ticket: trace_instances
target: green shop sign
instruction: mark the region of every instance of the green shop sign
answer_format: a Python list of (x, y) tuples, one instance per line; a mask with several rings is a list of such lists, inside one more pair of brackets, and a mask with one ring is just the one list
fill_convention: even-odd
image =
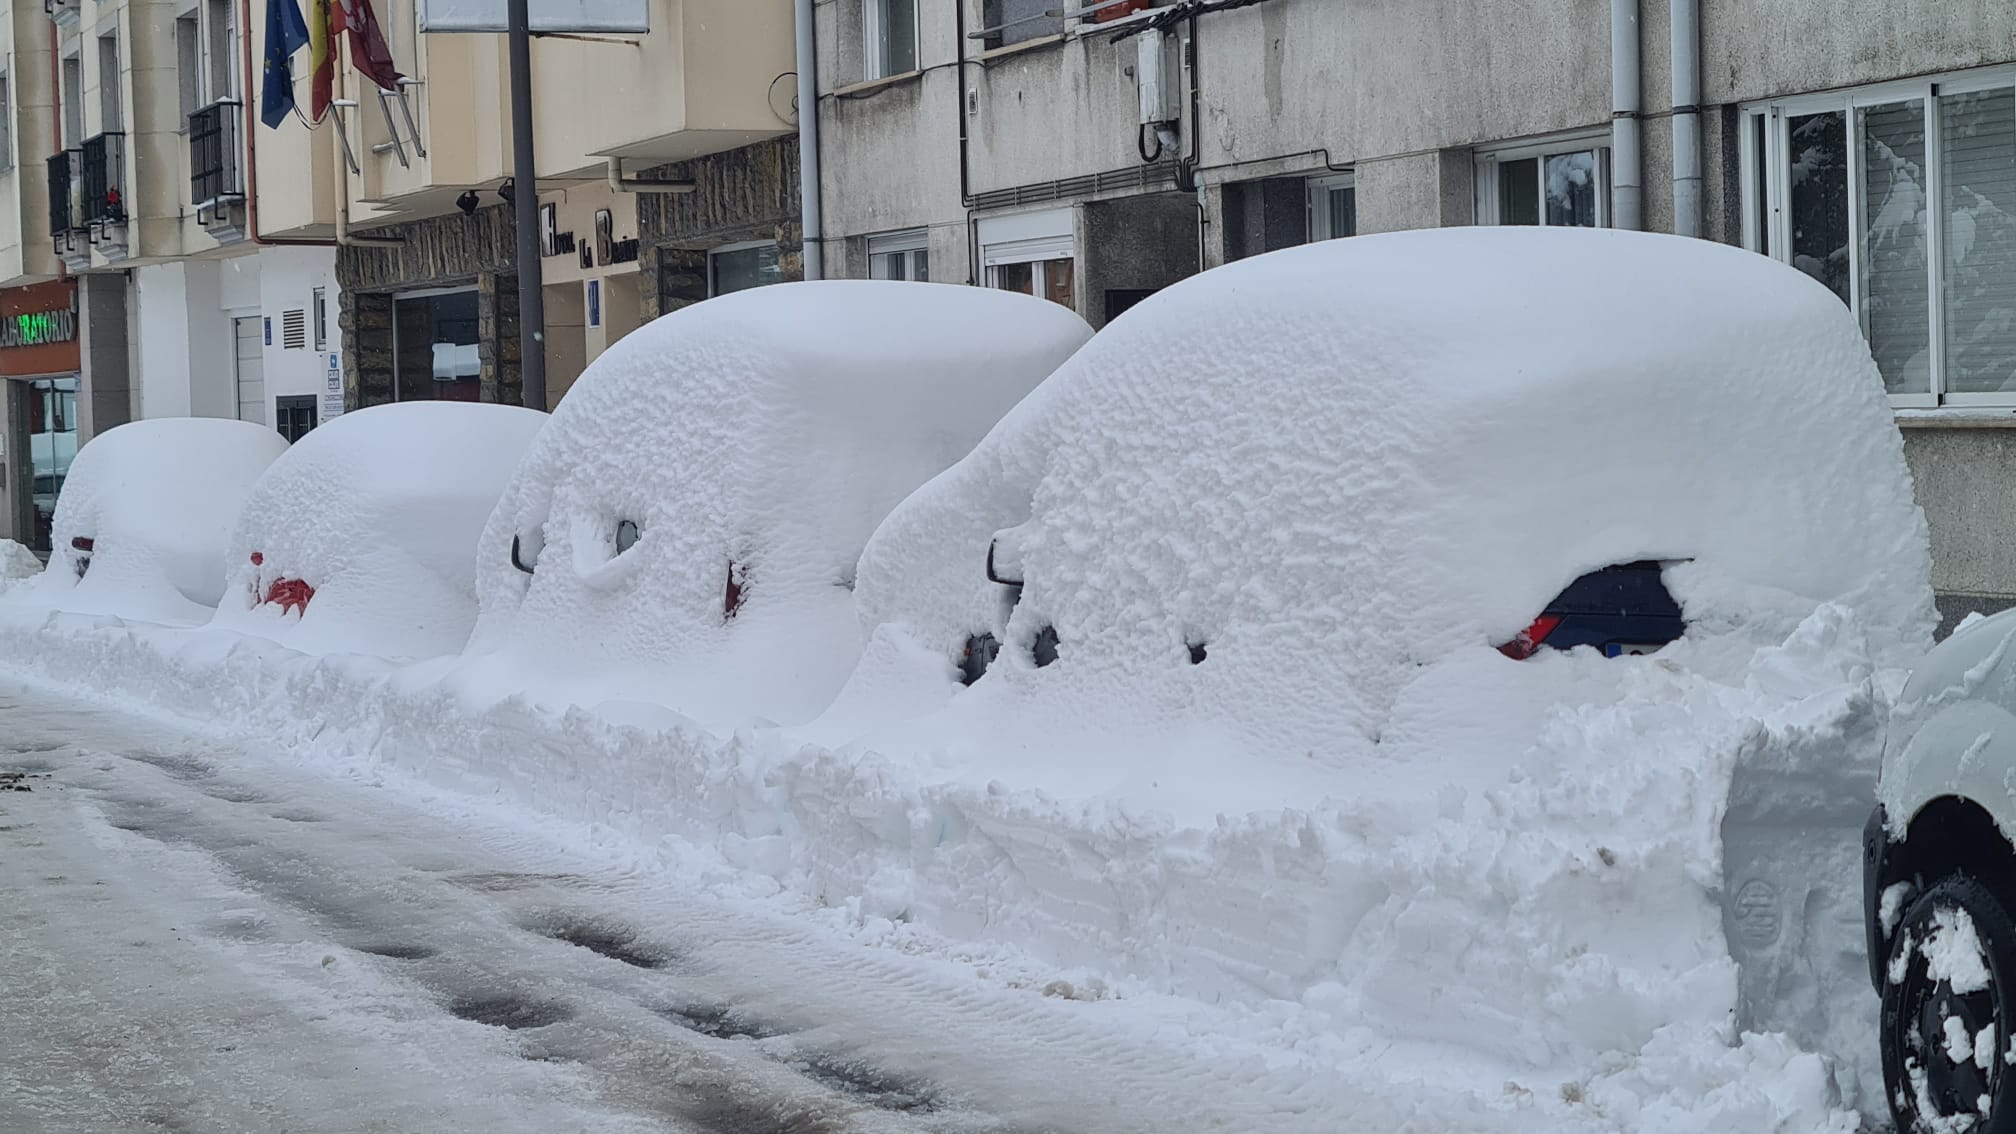
[(74, 311), (68, 309), (0, 316), (0, 348), (28, 347), (72, 341), (76, 338), (76, 316)]

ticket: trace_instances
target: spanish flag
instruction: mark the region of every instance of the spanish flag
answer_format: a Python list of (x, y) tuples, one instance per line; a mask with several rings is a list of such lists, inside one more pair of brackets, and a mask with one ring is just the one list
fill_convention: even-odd
[(351, 63), (360, 73), (382, 89), (396, 91), (402, 75), (396, 68), (390, 49), (368, 0), (310, 0), (311, 93), (310, 120), (318, 123), (326, 112), (331, 99), (335, 61), (335, 38), (347, 32)]

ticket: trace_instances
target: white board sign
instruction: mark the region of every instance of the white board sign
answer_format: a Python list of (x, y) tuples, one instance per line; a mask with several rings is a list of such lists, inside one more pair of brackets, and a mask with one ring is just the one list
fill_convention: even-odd
[[(648, 0), (528, 0), (530, 28), (533, 33), (644, 34), (649, 32)], [(420, 28), (427, 33), (505, 33), (508, 29), (507, 0), (418, 0)]]
[(326, 421), (343, 414), (345, 408), (343, 380), (340, 364), (340, 355), (332, 352), (327, 355), (327, 367), (321, 405), (321, 420)]

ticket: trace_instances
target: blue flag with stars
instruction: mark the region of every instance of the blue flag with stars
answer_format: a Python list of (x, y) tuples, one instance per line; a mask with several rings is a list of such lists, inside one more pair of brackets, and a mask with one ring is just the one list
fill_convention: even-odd
[(310, 42), (308, 29), (295, 0), (267, 0), (267, 22), (261, 96), (261, 119), (268, 127), (277, 128), (295, 107), (290, 57)]

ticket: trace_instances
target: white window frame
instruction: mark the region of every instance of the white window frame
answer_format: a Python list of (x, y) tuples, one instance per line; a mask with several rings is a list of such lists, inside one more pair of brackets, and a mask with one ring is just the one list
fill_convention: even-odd
[[(915, 253), (929, 253), (929, 232), (927, 228), (872, 236), (867, 239), (867, 248), (870, 279), (886, 279), (917, 280)], [(890, 257), (903, 256), (904, 272), (900, 276), (887, 273)]]
[[(1790, 146), (1790, 119), (1830, 111), (1843, 112), (1847, 125), (1850, 309), (1866, 336), (1869, 328), (1862, 301), (1865, 284), (1861, 262), (1864, 239), (1862, 109), (1918, 99), (1925, 105), (1926, 123), (1927, 264), (1929, 391), (1922, 393), (1889, 393), (1890, 404), (1897, 409), (2016, 407), (2016, 390), (1993, 392), (1945, 392), (1944, 283), (1945, 225), (1939, 96), (2016, 88), (2016, 67), (2006, 66), (1889, 82), (1821, 94), (1795, 96), (1744, 105), (1739, 144), (1744, 248), (1790, 263), (1790, 231), (1785, 209), (1791, 185), (1786, 160)], [(1765, 197), (1757, 200), (1761, 162)]]
[[(863, 52), (863, 81), (872, 81), (891, 77), (909, 72), (893, 72), (889, 61), (887, 29), (889, 0), (862, 0)], [(917, 26), (921, 21), (921, 3), (912, 8), (913, 37), (921, 57), (921, 35)]]
[[(1597, 227), (1606, 229), (1612, 225), (1612, 175), (1611, 132), (1597, 128), (1541, 139), (1480, 148), (1476, 153), (1474, 202), (1476, 223), (1480, 225), (1502, 224), (1500, 213), (1500, 170), (1503, 162), (1536, 158), (1540, 177), (1545, 178), (1545, 158), (1593, 149), (1597, 155), (1598, 181), (1596, 197)], [(1545, 196), (1543, 183), (1537, 220), (1539, 226), (1547, 226)]]
[(1310, 243), (1356, 235), (1356, 232), (1339, 234), (1331, 231), (1330, 195), (1339, 189), (1355, 189), (1355, 173), (1346, 173), (1310, 178), (1307, 183), (1307, 232)]

